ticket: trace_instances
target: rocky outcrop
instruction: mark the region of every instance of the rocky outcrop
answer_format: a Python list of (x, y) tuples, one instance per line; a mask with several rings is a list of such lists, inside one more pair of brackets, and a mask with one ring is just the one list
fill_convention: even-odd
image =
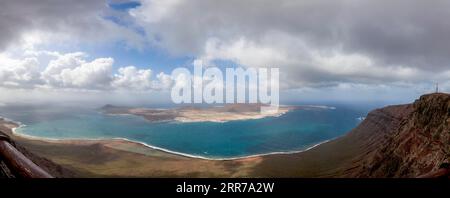
[(352, 136), (358, 136), (361, 146), (366, 152), (355, 158), (354, 163), (355, 168), (350, 171), (345, 173), (345, 176), (358, 177), (417, 177), (421, 175), (436, 171), (444, 164), (448, 163), (450, 158), (450, 94), (437, 93), (422, 96), (412, 104), (406, 105), (392, 106), (376, 110), (370, 113), (364, 122), (344, 138), (352, 138)]

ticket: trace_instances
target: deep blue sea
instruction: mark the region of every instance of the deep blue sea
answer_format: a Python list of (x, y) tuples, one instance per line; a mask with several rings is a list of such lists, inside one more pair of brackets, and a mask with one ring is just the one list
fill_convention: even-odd
[(277, 152), (285, 152), (300, 151), (327, 140), (335, 138), (344, 134), (353, 128), (361, 121), (357, 118), (366, 116), (367, 111), (337, 105), (335, 109), (313, 108), (293, 110), (279, 117), (271, 117), (255, 120), (232, 121), (223, 123), (205, 122), (190, 123), (168, 122), (152, 123), (138, 116), (126, 115), (105, 115), (93, 109), (84, 108), (54, 107), (18, 107), (0, 108), (0, 116), (20, 122), (25, 125), (17, 129), (18, 133), (44, 138), (65, 139), (90, 139), (113, 138), (125, 138), (130, 140), (144, 143), (151, 146), (188, 155), (209, 158), (233, 158)]

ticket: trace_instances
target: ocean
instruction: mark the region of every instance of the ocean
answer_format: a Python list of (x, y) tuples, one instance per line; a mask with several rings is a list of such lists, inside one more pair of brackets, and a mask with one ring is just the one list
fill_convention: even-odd
[(188, 156), (213, 159), (225, 159), (267, 154), (272, 153), (301, 151), (328, 140), (341, 136), (356, 126), (366, 114), (367, 110), (340, 106), (334, 108), (310, 107), (293, 110), (279, 117), (270, 117), (254, 120), (229, 121), (224, 123), (208, 122), (182, 123), (178, 122), (166, 122), (152, 123), (140, 117), (131, 115), (105, 115), (94, 109), (84, 108), (27, 106), (29, 107), (0, 107), (0, 116), (14, 120), (24, 124), (15, 131), (21, 134), (42, 138), (61, 139), (99, 139), (122, 138), (141, 143), (151, 147)]

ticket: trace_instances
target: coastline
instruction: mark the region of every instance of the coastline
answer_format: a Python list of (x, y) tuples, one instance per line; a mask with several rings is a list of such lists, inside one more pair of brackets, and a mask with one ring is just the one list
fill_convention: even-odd
[[(54, 140), (24, 135), (17, 131), (18, 124), (0, 119), (0, 130), (7, 132), (18, 145), (39, 156), (49, 160), (73, 172), (73, 177), (140, 177), (153, 177), (166, 178), (181, 177), (196, 178), (201, 177), (205, 178), (214, 177), (220, 178), (277, 177), (339, 177), (351, 169), (352, 157), (358, 154), (360, 150), (357, 145), (353, 144), (354, 139), (340, 137), (319, 143), (298, 151), (282, 152), (276, 152), (230, 159), (218, 159), (200, 158), (196, 156), (188, 156), (150, 147), (144, 144), (124, 139), (69, 140)], [(12, 129), (16, 127), (14, 135)]]
[[(327, 177), (339, 175), (340, 170), (348, 161), (336, 159), (336, 149), (342, 147), (335, 145), (342, 137), (325, 141), (309, 146), (304, 149), (284, 152), (275, 152), (229, 158), (215, 158), (192, 155), (176, 152), (124, 138), (69, 139), (57, 139), (37, 137), (20, 133), (19, 127), (26, 126), (20, 122), (6, 118), (0, 120), (0, 130), (6, 132), (17, 144), (38, 156), (49, 160), (65, 168), (74, 173), (71, 177), (150, 177), (168, 178), (179, 177), (187, 178), (210, 177), (224, 178), (271, 177)], [(346, 149), (337, 156), (347, 155), (350, 149)]]
[[(122, 143), (127, 144), (131, 146), (141, 146), (146, 148), (155, 150), (169, 154), (176, 155), (189, 158), (205, 160), (219, 161), (241, 160), (245, 159), (261, 157), (273, 155), (286, 155), (299, 153), (307, 151), (330, 141), (334, 139), (326, 140), (316, 143), (311, 146), (307, 146), (305, 149), (289, 151), (278, 151), (266, 153), (248, 155), (244, 156), (232, 157), (208, 157), (190, 154), (174, 151), (167, 149), (151, 145), (144, 142), (137, 141), (119, 137), (113, 138), (74, 138), (62, 139), (41, 137), (24, 134), (16, 131), (19, 128), (27, 126), (19, 121), (13, 120), (0, 116), (0, 121), (2, 120), (16, 124), (17, 126), (10, 129), (13, 136), (22, 138), (30, 140), (35, 140), (50, 143), (74, 144), (81, 145), (88, 143), (106, 143), (106, 145), (109, 143), (114, 143), (118, 141)], [(110, 147), (113, 149), (119, 149), (117, 148)], [(5, 124), (0, 122), (1, 125)], [(139, 151), (134, 153), (140, 153)]]
[[(19, 126), (16, 122), (10, 122), (12, 120), (0, 119), (0, 130), (4, 132), (11, 137), (15, 144), (40, 157), (50, 161), (63, 167), (74, 173), (71, 177), (86, 177), (90, 178), (97, 177), (219, 177), (223, 178), (230, 177), (247, 177), (251, 176), (254, 168), (262, 161), (261, 157), (249, 157), (233, 160), (213, 160), (196, 158), (155, 149), (136, 142), (120, 139), (82, 140), (55, 140), (30, 136), (22, 134), (16, 131)], [(46, 164), (37, 164), (46, 168)], [(54, 175), (59, 175), (57, 171)]]

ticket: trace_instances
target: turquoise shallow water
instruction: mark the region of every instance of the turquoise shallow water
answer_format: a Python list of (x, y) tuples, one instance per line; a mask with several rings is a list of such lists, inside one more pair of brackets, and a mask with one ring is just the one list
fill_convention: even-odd
[(343, 107), (338, 107), (334, 109), (312, 108), (295, 110), (278, 117), (273, 117), (255, 120), (234, 121), (223, 123), (204, 122), (190, 123), (165, 122), (161, 123), (151, 123), (137, 116), (105, 115), (93, 110), (74, 108), (27, 108), (1, 109), (1, 115), (23, 123), (25, 126), (17, 129), (17, 132), (28, 135), (46, 138), (69, 139), (124, 138), (168, 150), (189, 155), (210, 158), (232, 158), (278, 152), (300, 151), (319, 143), (342, 135), (352, 129), (360, 122), (357, 118), (363, 116), (365, 112)]

